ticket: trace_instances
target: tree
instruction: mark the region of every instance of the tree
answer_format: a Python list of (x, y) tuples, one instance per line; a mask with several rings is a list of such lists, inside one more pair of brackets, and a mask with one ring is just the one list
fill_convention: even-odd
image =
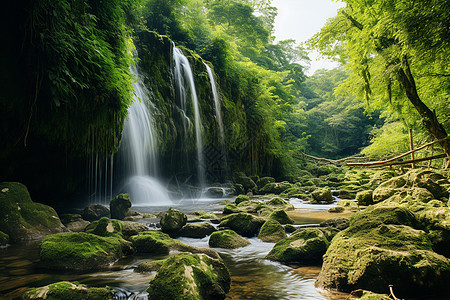
[[(348, 4), (309, 42), (324, 54), (338, 59), (346, 64), (353, 72), (345, 84), (351, 89), (356, 84), (367, 100), (371, 99), (378, 107), (389, 105), (399, 111), (403, 110), (402, 116), (406, 119), (405, 108), (413, 107), (430, 135), (437, 139), (448, 137), (442, 122), (443, 113), (437, 114), (434, 109), (440, 108), (436, 104), (448, 100), (450, 72), (449, 63), (446, 58), (449, 53), (449, 23), (448, 12), (450, 8), (450, 1), (429, 0), (425, 1), (400, 1), (390, 0), (378, 1), (344, 0)], [(440, 142), (445, 153), (450, 157), (450, 140)], [(431, 86), (428, 81), (432, 81), (436, 84)], [(443, 96), (437, 99), (433, 95)]]

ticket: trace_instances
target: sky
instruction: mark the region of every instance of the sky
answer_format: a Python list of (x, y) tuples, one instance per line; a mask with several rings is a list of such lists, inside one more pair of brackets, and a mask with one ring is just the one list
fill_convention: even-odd
[[(278, 14), (275, 21), (275, 33), (276, 41), (288, 39), (294, 39), (298, 43), (304, 42), (318, 32), (325, 25), (326, 20), (336, 15), (338, 9), (344, 6), (343, 2), (339, 2), (328, 0), (272, 0), (272, 6), (278, 7)], [(305, 73), (311, 76), (317, 69), (324, 68), (330, 69), (337, 66), (337, 64), (320, 58), (318, 53), (314, 52), (309, 54), (311, 61), (310, 68)]]

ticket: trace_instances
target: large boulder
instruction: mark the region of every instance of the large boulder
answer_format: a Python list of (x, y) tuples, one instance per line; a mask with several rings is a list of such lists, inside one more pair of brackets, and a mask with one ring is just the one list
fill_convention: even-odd
[(197, 223), (189, 223), (182, 227), (179, 233), (180, 236), (194, 238), (202, 238), (211, 234), (216, 231), (215, 227), (209, 223), (205, 222), (201, 222)]
[(218, 254), (215, 250), (207, 248), (200, 248), (188, 245), (185, 244), (175, 239), (172, 239), (169, 235), (158, 230), (148, 230), (150, 231), (141, 232), (137, 235), (131, 237), (130, 239), (136, 249), (137, 253), (165, 254), (168, 254), (171, 250), (178, 251), (188, 252), (193, 253), (202, 253), (207, 255), (213, 258), (219, 258)]
[(130, 237), (136, 235), (141, 232), (148, 231), (149, 229), (150, 228), (141, 223), (136, 222), (132, 221), (120, 221), (120, 222), (122, 229), (122, 233), (124, 237), (128, 239)]
[(33, 202), (30, 197), (28, 190), (24, 184), (12, 182), (4, 182), (0, 184), (0, 231), (8, 235), (11, 243), (16, 243), (22, 241), (39, 239), (49, 234), (58, 233), (68, 231), (61, 222), (55, 210), (49, 206)]
[(401, 298), (449, 291), (448, 281), (450, 280), (450, 260), (443, 256), (433, 251), (431, 242), (413, 213), (405, 208), (397, 207), (376, 205), (356, 214), (351, 218), (350, 227), (336, 235), (326, 253), (321, 271), (316, 282), (316, 286), (322, 288), (335, 289), (346, 292), (358, 289), (364, 289), (379, 293), (386, 293), (389, 285), (395, 286), (396, 295)]
[(321, 230), (314, 228), (307, 228), (291, 235), (290, 237), (280, 240), (273, 248), (266, 257), (271, 260), (278, 261), (285, 263), (299, 263), (303, 265), (315, 265), (320, 264), (329, 244), (329, 243), (325, 235)]
[(279, 210), (277, 209), (288, 210), (294, 210), (294, 206), (288, 202), (283, 199), (279, 197), (275, 197), (270, 200), (263, 202), (263, 205), (273, 210)]
[(90, 223), (89, 221), (84, 220), (80, 214), (62, 214), (64, 215), (60, 215), (61, 222), (65, 225), (68, 230), (72, 232), (83, 232), (85, 229)]
[(311, 194), (312, 196), (314, 201), (312, 202), (317, 203), (332, 203), (333, 201), (331, 190), (327, 188), (322, 188), (314, 190)]
[(40, 248), (40, 260), (43, 267), (54, 269), (81, 270), (94, 270), (106, 266), (115, 261), (127, 255), (135, 253), (131, 243), (121, 238), (114, 236), (108, 237), (104, 237), (94, 234), (80, 232), (82, 233), (61, 233), (48, 236), (41, 241)]
[(215, 248), (235, 249), (236, 248), (244, 247), (250, 244), (250, 242), (236, 233), (235, 231), (231, 230), (221, 230), (213, 233), (211, 235), (209, 239), (209, 246)]
[(223, 214), (231, 214), (235, 213), (244, 212), (234, 204), (229, 203), (225, 205), (223, 210)]
[(372, 194), (373, 196), (373, 191), (371, 190), (363, 190), (365, 191), (361, 191), (356, 194), (356, 200), (358, 204), (358, 205), (365, 206), (372, 205), (373, 203)]
[(259, 232), (258, 237), (261, 241), (266, 242), (271, 242), (275, 243), (286, 237), (286, 233), (284, 229), (278, 221), (270, 219), (264, 223)]
[(249, 213), (256, 213), (263, 207), (261, 202), (254, 200), (248, 200), (250, 201), (246, 201), (240, 202), (237, 206), (237, 208), (242, 211)]
[(337, 217), (339, 218), (328, 219), (324, 221), (323, 220), (320, 224), (321, 227), (331, 227), (335, 228), (339, 230), (343, 230), (349, 227), (350, 222), (351, 221), (347, 218)]
[(231, 282), (230, 273), (222, 261), (211, 258), (205, 255), (197, 255), (181, 253), (167, 259), (160, 268), (155, 278), (150, 282), (150, 286), (147, 290), (150, 299), (194, 300), (200, 299), (211, 300), (225, 299), (230, 287)]
[(100, 204), (90, 204), (83, 210), (82, 215), (83, 219), (84, 219), (91, 222), (97, 220), (101, 219), (103, 217), (108, 217), (110, 216), (110, 212), (108, 208), (107, 207)]
[(263, 188), (266, 184), (273, 183), (275, 183), (275, 178), (271, 177), (263, 177), (259, 179), (256, 183), (259, 189)]
[(264, 224), (265, 220), (259, 217), (256, 217), (247, 213), (239, 213), (235, 214), (232, 214), (224, 217), (219, 225), (219, 226), (223, 228), (227, 228), (233, 230), (239, 234), (246, 237), (252, 237), (256, 235), (263, 224)]
[(85, 228), (85, 232), (93, 234), (104, 237), (116, 237), (121, 238), (123, 237), (122, 230), (122, 224), (119, 220), (106, 218), (107, 217), (104, 217), (99, 220), (91, 223)]
[(251, 200), (250, 199), (250, 197), (246, 195), (241, 195), (243, 194), (239, 195), (238, 195), (235, 200), (235, 204), (237, 205), (241, 203), (242, 202)]
[(212, 198), (221, 198), (225, 196), (224, 189), (225, 188), (219, 187), (208, 187), (204, 194), (205, 197)]
[(280, 223), (281, 224), (293, 224), (294, 222), (286, 213), (284, 210), (279, 209), (272, 212), (268, 217), (269, 220), (274, 220)]
[(107, 287), (102, 288), (96, 287), (88, 287), (82, 284), (69, 282), (67, 281), (61, 281), (63, 282), (58, 282), (45, 286), (31, 289), (24, 293), (22, 299), (26, 300), (30, 300), (34, 299), (38, 300), (49, 299), (55, 300), (74, 299), (99, 300), (97, 299), (107, 300), (111, 300), (116, 299), (114, 296), (114, 292), (111, 288)]
[(164, 212), (163, 213), (160, 220), (161, 228), (162, 231), (172, 236), (176, 236), (179, 232), (182, 227), (187, 223), (187, 216), (182, 212), (171, 207), (169, 207), (168, 211)]
[(287, 190), (292, 187), (292, 186), (293, 185), (286, 181), (282, 182), (276, 182), (268, 183), (262, 187), (259, 191), (260, 193), (265, 194), (279, 194)]
[(120, 194), (113, 198), (110, 202), (110, 210), (111, 218), (117, 219), (120, 220), (124, 219), (126, 217), (130, 207), (132, 206), (129, 194)]

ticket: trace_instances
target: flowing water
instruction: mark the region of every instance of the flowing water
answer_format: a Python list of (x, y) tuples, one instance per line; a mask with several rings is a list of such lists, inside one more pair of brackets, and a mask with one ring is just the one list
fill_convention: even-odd
[(197, 170), (198, 182), (202, 188), (206, 186), (205, 181), (205, 172), (203, 152), (202, 124), (201, 120), (200, 109), (195, 84), (194, 78), (190, 64), (186, 56), (182, 52), (181, 50), (173, 45), (174, 69), (175, 89), (178, 100), (184, 119), (185, 134), (187, 132), (191, 122), (187, 116), (188, 106), (187, 108), (188, 91), (189, 89), (191, 95), (194, 114), (194, 123), (197, 158)]
[(125, 123), (122, 140), (121, 151), (125, 165), (127, 177), (125, 184), (121, 192), (129, 193), (134, 205), (170, 205), (172, 202), (169, 197), (167, 189), (158, 181), (158, 159), (157, 142), (158, 142), (154, 120), (151, 109), (155, 109), (150, 99), (148, 90), (145, 87), (136, 66), (130, 68), (136, 79), (133, 84), (134, 92), (133, 103), (129, 109), (129, 114)]
[(218, 125), (221, 144), (223, 145), (225, 142), (224, 128), (222, 119), (221, 110), (220, 100), (217, 88), (212, 70), (205, 62), (204, 64), (206, 68), (210, 81), (213, 97), (215, 107), (216, 119)]

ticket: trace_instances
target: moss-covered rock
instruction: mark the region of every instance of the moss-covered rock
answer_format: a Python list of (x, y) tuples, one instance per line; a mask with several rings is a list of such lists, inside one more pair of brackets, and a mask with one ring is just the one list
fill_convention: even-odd
[(262, 187), (259, 191), (260, 193), (265, 194), (279, 194), (283, 192), (292, 187), (292, 184), (286, 181), (282, 182), (278, 182), (268, 183)]
[(294, 222), (286, 213), (284, 210), (276, 210), (272, 212), (268, 217), (269, 220), (274, 220), (280, 223), (281, 224), (293, 224)]
[(238, 204), (237, 207), (239, 210), (244, 212), (251, 213), (256, 213), (263, 207), (261, 202), (254, 200), (250, 200), (248, 201), (244, 201)]
[(109, 264), (127, 255), (135, 253), (131, 243), (123, 239), (115, 237), (104, 237), (93, 234), (80, 232), (82, 233), (61, 233), (48, 236), (41, 241), (40, 248), (40, 259), (43, 267), (55, 269), (82, 270), (92, 270)]
[(130, 239), (138, 253), (166, 254), (171, 250), (187, 252), (194, 253), (203, 253), (213, 258), (219, 258), (218, 254), (215, 250), (207, 248), (200, 248), (184, 244), (179, 241), (175, 239), (172, 239), (169, 235), (158, 230), (148, 230), (150, 231), (141, 232), (137, 235), (130, 238)]
[(356, 289), (364, 289), (379, 293), (385, 292), (389, 284), (395, 285), (397, 297), (404, 297), (448, 291), (448, 281), (450, 277), (450, 260), (434, 252), (432, 243), (424, 231), (420, 230), (421, 225), (411, 211), (401, 207), (383, 206), (376, 205), (356, 214), (351, 218), (350, 227), (336, 235), (326, 253), (321, 271), (315, 285), (321, 288), (329, 288), (349, 292)]
[(216, 224), (220, 223), (220, 218), (216, 215), (213, 213), (208, 213), (205, 211), (197, 211), (193, 214), (197, 216), (200, 217), (198, 218), (204, 220), (208, 220), (212, 223)]
[(224, 206), (223, 213), (224, 214), (231, 214), (236, 213), (243, 212), (243, 210), (239, 209), (236, 205), (232, 204), (227, 204)]
[(33, 202), (30, 197), (28, 190), (22, 183), (4, 182), (0, 184), (0, 230), (9, 236), (10, 242), (14, 243), (27, 240), (39, 239), (46, 235), (56, 233), (62, 232), (67, 230), (63, 225), (54, 209), (46, 205)]
[(266, 257), (271, 260), (279, 261), (285, 263), (299, 263), (305, 265), (313, 265), (320, 264), (329, 244), (329, 243), (324, 233), (320, 230), (316, 228), (308, 228), (296, 233), (285, 239), (280, 240), (273, 248)]
[(257, 187), (257, 186), (254, 181), (250, 178), (246, 176), (239, 176), (234, 180), (239, 184), (241, 184), (246, 192), (255, 190)]
[(327, 203), (331, 203), (333, 202), (333, 198), (331, 192), (331, 190), (327, 188), (321, 188), (314, 190), (311, 194), (312, 196), (314, 201), (312, 202), (317, 203), (323, 203), (321, 202)]
[(213, 233), (216, 229), (214, 226), (209, 223), (204, 222), (200, 222), (198, 223), (189, 223), (182, 227), (182, 228), (179, 233), (179, 235), (185, 237), (198, 238), (202, 238), (209, 235)]
[(328, 209), (328, 212), (333, 213), (343, 213), (345, 210), (345, 208), (341, 206), (334, 206), (336, 207), (332, 207)]
[(294, 210), (294, 206), (288, 202), (279, 197), (275, 197), (268, 201), (263, 202), (263, 205), (270, 208), (274, 210), (282, 209), (283, 210)]
[(128, 238), (132, 236), (136, 235), (140, 232), (148, 231), (149, 229), (148, 227), (143, 224), (137, 222), (131, 221), (120, 221), (120, 222), (122, 229), (122, 233), (124, 237)]
[(110, 212), (108, 208), (100, 204), (90, 204), (83, 210), (82, 215), (83, 219), (84, 219), (91, 222), (97, 220), (101, 219), (103, 217), (108, 217), (110, 216)]
[(338, 217), (340, 218), (335, 218), (326, 220), (320, 223), (320, 226), (323, 227), (331, 227), (335, 228), (339, 230), (343, 230), (349, 227), (350, 221), (348, 218), (344, 218)]
[(266, 184), (271, 183), (275, 183), (275, 178), (271, 177), (263, 177), (259, 179), (256, 183), (259, 189), (263, 188)]
[(272, 219), (270, 219), (264, 223), (259, 232), (258, 237), (258, 238), (264, 242), (273, 242), (275, 243), (286, 237), (286, 233), (284, 229), (281, 224), (277, 221)]
[(171, 207), (169, 207), (168, 211), (167, 211), (162, 214), (160, 222), (161, 226), (161, 230), (166, 233), (173, 236), (177, 235), (180, 229), (186, 224), (187, 220), (187, 216), (182, 212)]
[(250, 242), (244, 238), (242, 237), (234, 231), (229, 229), (227, 230), (222, 230), (212, 233), (209, 239), (209, 246), (215, 248), (235, 249), (236, 248), (244, 247), (250, 244)]
[(123, 237), (122, 232), (122, 224), (119, 220), (111, 219), (104, 217), (99, 220), (95, 221), (90, 224), (85, 228), (85, 232), (94, 234), (99, 236), (106, 237), (116, 237), (121, 238)]
[(9, 236), (5, 233), (0, 231), (0, 246), (4, 246), (8, 244), (9, 242)]
[(88, 287), (84, 285), (78, 283), (74, 283), (66, 281), (61, 281), (63, 282), (58, 282), (45, 286), (31, 289), (24, 293), (22, 299), (30, 300), (33, 299), (39, 300), (41, 299), (64, 300), (66, 299), (79, 300), (85, 299), (90, 300), (96, 300), (100, 299), (105, 300), (111, 300), (115, 299), (113, 290), (107, 287), (103, 288), (93, 287)]
[(232, 214), (224, 217), (219, 225), (219, 226), (223, 228), (227, 228), (233, 230), (239, 234), (246, 237), (252, 237), (256, 235), (263, 224), (264, 224), (265, 220), (259, 217), (256, 217), (247, 213), (239, 213), (235, 214)]
[(147, 290), (149, 294), (149, 299), (197, 300), (211, 300), (224, 299), (230, 288), (231, 280), (229, 272), (225, 265), (220, 260), (212, 259), (205, 255), (196, 255), (181, 253), (167, 259), (161, 267), (155, 278), (150, 282), (150, 286)]
[(240, 204), (241, 202), (248, 201), (250, 200), (249, 196), (245, 195), (240, 194), (242, 195), (238, 195), (235, 200), (236, 201), (234, 201), (236, 205)]
[(371, 190), (363, 190), (365, 191), (361, 191), (356, 194), (356, 200), (358, 204), (358, 205), (365, 206), (372, 205), (373, 203), (373, 197), (372, 199), (373, 191)]
[(121, 220), (125, 218), (126, 217), (130, 207), (132, 206), (129, 194), (120, 194), (113, 198), (110, 202), (110, 210), (111, 218)]
[(359, 209), (358, 203), (356, 201), (350, 200), (341, 200), (339, 201), (338, 201), (337, 205), (351, 211), (358, 211)]
[(355, 193), (353, 191), (345, 189), (341, 189), (340, 191), (339, 189), (339, 195), (338, 195), (340, 199), (355, 199)]

